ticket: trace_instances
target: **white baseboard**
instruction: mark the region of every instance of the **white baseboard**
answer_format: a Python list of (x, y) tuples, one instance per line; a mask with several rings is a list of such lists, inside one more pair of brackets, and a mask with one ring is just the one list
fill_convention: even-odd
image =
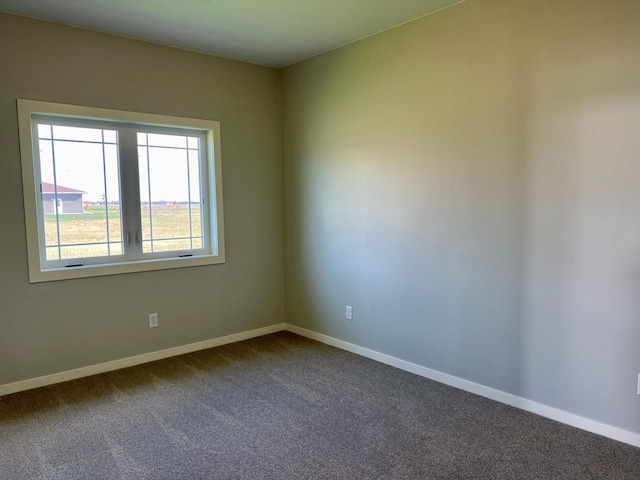
[(0, 385), (0, 396), (124, 368), (227, 344), (233, 343), (285, 330), (380, 362), (442, 383), (472, 393), (594, 433), (635, 446), (640, 448), (640, 434), (602, 423), (520, 397), (467, 380), (447, 374), (388, 355), (293, 325), (283, 323), (167, 349), (121, 359), (8, 384)]
[(533, 413), (555, 420), (562, 423), (638, 447), (640, 447), (640, 434), (629, 431), (593, 420), (489, 387), (467, 380), (447, 374), (391, 356), (293, 325), (285, 324), (285, 330), (377, 361), (471, 393), (475, 394)]
[(141, 364), (201, 350), (232, 343), (273, 333), (284, 330), (284, 323), (238, 333), (194, 343), (116, 360), (35, 378), (3, 385), (0, 385), (0, 396), (71, 380), (97, 374), (129, 367)]

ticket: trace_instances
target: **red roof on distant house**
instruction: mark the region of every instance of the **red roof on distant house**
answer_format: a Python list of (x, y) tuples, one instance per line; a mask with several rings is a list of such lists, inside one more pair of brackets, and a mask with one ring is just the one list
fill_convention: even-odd
[[(58, 184), (57, 187), (57, 194), (84, 194), (88, 192), (86, 192), (63, 186)], [(48, 193), (55, 194), (55, 185), (47, 182), (41, 182), (41, 193)]]

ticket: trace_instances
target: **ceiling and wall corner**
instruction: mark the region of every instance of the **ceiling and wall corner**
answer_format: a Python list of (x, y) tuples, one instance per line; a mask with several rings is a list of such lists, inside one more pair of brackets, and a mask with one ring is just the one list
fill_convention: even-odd
[(0, 0), (0, 11), (66, 24), (256, 64), (280, 68), (358, 40), (461, 2), (461, 0), (328, 0), (320, 2), (311, 0), (245, 0), (239, 1), (215, 0), (84, 0), (80, 3), (75, 0)]

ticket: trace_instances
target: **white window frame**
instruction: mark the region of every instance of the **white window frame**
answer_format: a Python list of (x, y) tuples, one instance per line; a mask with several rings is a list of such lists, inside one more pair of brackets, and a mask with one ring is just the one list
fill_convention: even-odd
[[(225, 263), (223, 208), (220, 131), (220, 124), (216, 121), (169, 116), (18, 99), (17, 104), (20, 140), (29, 274), (30, 283), (129, 273)], [(40, 115), (59, 118), (63, 122), (65, 118), (75, 123), (100, 121), (123, 129), (136, 127), (168, 133), (172, 128), (192, 133), (203, 140), (201, 147), (203, 210), (204, 248), (190, 252), (191, 256), (182, 256), (184, 252), (142, 253), (139, 246), (137, 256), (95, 257), (83, 259), (82, 265), (76, 265), (72, 262), (58, 262), (46, 261), (44, 249), (44, 218), (40, 187), (41, 182), (39, 164), (37, 127), (33, 120)], [(123, 215), (128, 215), (127, 211), (136, 204), (125, 199), (121, 206)], [(122, 232), (123, 236), (129, 234), (139, 241), (141, 233), (139, 228), (134, 232)], [(132, 176), (125, 171), (121, 175), (121, 182), (130, 181)], [(134, 160), (121, 160), (120, 168), (130, 165)], [(126, 187), (121, 185), (122, 196)], [(137, 183), (137, 169), (134, 177)]]

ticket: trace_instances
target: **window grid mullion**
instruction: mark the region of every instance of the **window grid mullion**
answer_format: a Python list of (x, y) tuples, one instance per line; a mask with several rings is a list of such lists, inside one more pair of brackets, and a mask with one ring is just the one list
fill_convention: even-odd
[(149, 226), (150, 232), (149, 234), (151, 250), (152, 254), (154, 251), (153, 220), (152, 208), (151, 185), (150, 165), (149, 150), (149, 142), (148, 135), (149, 134), (145, 133), (145, 146), (147, 169), (147, 173), (148, 181), (147, 183), (148, 187), (149, 221)]
[[(209, 174), (207, 162), (203, 162), (202, 156), (203, 149), (209, 149), (208, 140), (206, 136), (200, 135), (198, 138), (198, 167), (200, 174), (199, 192), (200, 194), (200, 216), (201, 220), (200, 225), (200, 235), (202, 239), (201, 247), (204, 248), (208, 246), (205, 243), (207, 239), (206, 231), (210, 230), (211, 226), (209, 222), (210, 214), (208, 207), (206, 196), (205, 196), (208, 190), (204, 188), (204, 184), (209, 181)], [(213, 244), (213, 236), (209, 241)], [(215, 186), (215, 177), (213, 183)]]
[(61, 246), (61, 242), (60, 225), (59, 218), (57, 178), (56, 166), (55, 143), (52, 127), (50, 125), (51, 131), (51, 136), (52, 158), (53, 171), (54, 189), (54, 200), (53, 204), (55, 212), (56, 218), (58, 260), (62, 260)]
[(111, 256), (110, 233), (108, 204), (109, 206), (107, 184), (106, 161), (106, 157), (104, 139), (104, 129), (101, 129), (102, 145), (102, 152), (103, 174), (104, 193), (105, 209), (105, 217), (107, 240), (107, 248), (108, 256)]
[[(191, 162), (189, 152), (187, 148), (186, 155), (187, 176), (188, 190), (188, 197), (189, 219), (189, 225), (190, 249), (193, 250), (193, 233), (192, 212), (191, 191), (191, 187), (190, 166)], [(187, 140), (187, 146), (188, 144), (188, 138)]]

